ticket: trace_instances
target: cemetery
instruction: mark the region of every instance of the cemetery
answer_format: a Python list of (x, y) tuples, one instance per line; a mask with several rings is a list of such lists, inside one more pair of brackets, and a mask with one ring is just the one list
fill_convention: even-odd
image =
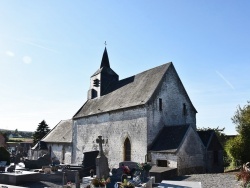
[[(129, 161), (120, 163), (119, 168), (115, 169), (115, 168), (110, 171), (107, 158), (104, 154), (102, 147), (103, 141), (102, 136), (98, 136), (96, 141), (99, 145), (99, 152), (97, 151), (89, 152), (85, 153), (84, 160), (82, 165), (75, 165), (71, 164), (67, 165), (61, 164), (52, 165), (48, 159), (48, 155), (44, 155), (37, 160), (27, 161), (23, 163), (20, 162), (20, 156), (17, 155), (15, 159), (11, 161), (10, 165), (6, 165), (6, 162), (1, 162), (1, 169), (0, 184), (13, 185), (22, 185), (28, 182), (32, 182), (56, 180), (59, 182), (61, 181), (61, 187), (74, 187), (78, 188), (83, 187), (100, 187), (101, 184), (107, 187), (111, 187), (115, 186), (120, 187), (135, 187), (137, 186), (151, 188), (152, 186), (152, 179), (149, 178), (149, 171), (151, 167), (149, 164), (147, 168), (141, 164)], [(41, 166), (41, 168), (39, 169), (36, 168)]]
[[(146, 161), (144, 163), (140, 163), (129, 161), (120, 162), (118, 168), (109, 169), (108, 160), (103, 151), (102, 144), (105, 142), (101, 135), (97, 137), (96, 142), (99, 146), (99, 151), (96, 151), (85, 153), (84, 159), (82, 165), (64, 164), (51, 164), (46, 155), (35, 161), (22, 163), (18, 155), (10, 161), (10, 165), (7, 165), (5, 161), (0, 163), (1, 168), (0, 181), (0, 185), (28, 186), (29, 187), (41, 181), (48, 181), (58, 182), (58, 187), (73, 187), (77, 188), (84, 187), (93, 188), (97, 187), (116, 188), (128, 188), (141, 187), (150, 188), (159, 186), (162, 187), (175, 186), (201, 187), (199, 182), (189, 182), (186, 184), (182, 181), (181, 183), (168, 181), (165, 179), (163, 182), (158, 176), (158, 183), (153, 175), (152, 177), (150, 171), (152, 167), (151, 164)], [(32, 168), (39, 166), (39, 163), (44, 165), (41, 168), (37, 169)], [(30, 167), (29, 169), (26, 165)]]

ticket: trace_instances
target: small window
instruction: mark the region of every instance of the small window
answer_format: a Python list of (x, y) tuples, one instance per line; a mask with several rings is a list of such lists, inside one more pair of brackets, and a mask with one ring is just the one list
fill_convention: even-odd
[(101, 82), (97, 79), (93, 80), (93, 86), (98, 87), (99, 87), (100, 83)]
[(65, 155), (66, 151), (65, 150), (65, 146), (63, 146), (62, 149), (62, 159), (61, 163), (64, 164), (65, 160)]
[(186, 116), (187, 114), (187, 108), (185, 103), (183, 103), (183, 115)]
[(160, 167), (167, 167), (168, 165), (168, 161), (166, 160), (157, 160), (157, 166)]
[(52, 155), (52, 148), (53, 147), (49, 146), (49, 152), (50, 158)]
[(162, 111), (162, 100), (163, 99), (159, 98), (159, 111)]
[(93, 99), (97, 97), (97, 91), (95, 89), (91, 89), (91, 99)]

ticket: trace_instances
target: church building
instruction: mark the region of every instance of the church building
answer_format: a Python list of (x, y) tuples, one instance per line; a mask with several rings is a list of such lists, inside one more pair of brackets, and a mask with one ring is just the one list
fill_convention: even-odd
[(71, 163), (81, 164), (83, 157), (83, 153), (98, 150), (98, 145), (95, 139), (100, 135), (104, 138), (105, 142), (103, 146), (104, 152), (108, 159), (110, 168), (118, 167), (118, 164), (123, 161), (145, 162), (145, 160), (150, 161), (155, 164), (177, 168), (179, 174), (203, 172), (205, 167), (204, 160), (205, 147), (196, 131), (196, 110), (191, 101), (176, 71), (172, 62), (161, 65), (124, 79), (119, 80), (119, 75), (111, 68), (108, 56), (107, 49), (105, 48), (101, 62), (100, 68), (91, 76), (87, 100), (72, 118), (72, 148)]

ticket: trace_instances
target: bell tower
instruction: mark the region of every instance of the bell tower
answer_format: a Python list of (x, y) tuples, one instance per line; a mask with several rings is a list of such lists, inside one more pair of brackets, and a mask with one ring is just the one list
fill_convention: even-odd
[(93, 99), (104, 95), (107, 94), (112, 91), (112, 85), (116, 83), (119, 79), (119, 77), (110, 67), (110, 65), (107, 51), (106, 47), (105, 47), (100, 67), (91, 77), (90, 80), (90, 88), (88, 91), (88, 99)]

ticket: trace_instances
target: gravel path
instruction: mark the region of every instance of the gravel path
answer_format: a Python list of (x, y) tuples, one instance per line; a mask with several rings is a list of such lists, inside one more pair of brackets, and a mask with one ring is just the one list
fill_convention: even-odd
[(218, 174), (196, 174), (183, 176), (179, 176), (171, 180), (186, 181), (194, 181), (201, 182), (202, 186), (202, 188), (239, 188), (240, 186), (240, 182), (236, 180), (236, 178), (235, 173), (222, 173)]

